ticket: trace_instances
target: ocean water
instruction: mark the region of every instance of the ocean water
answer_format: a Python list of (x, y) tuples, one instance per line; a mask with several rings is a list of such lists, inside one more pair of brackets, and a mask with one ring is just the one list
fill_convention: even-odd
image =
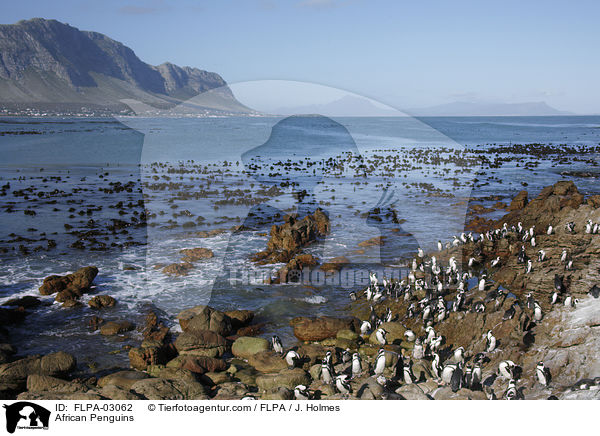
[[(107, 338), (89, 329), (87, 323), (94, 314), (108, 320), (128, 319), (140, 324), (149, 307), (159, 311), (176, 331), (176, 313), (197, 304), (209, 304), (221, 309), (255, 309), (258, 322), (266, 322), (263, 335), (280, 334), (285, 344), (294, 341), (288, 321), (295, 316), (344, 315), (347, 308), (349, 290), (361, 287), (365, 271), (385, 267), (388, 275), (401, 274), (408, 258), (419, 247), (429, 250), (463, 231), (470, 196), (486, 206), (505, 200), (524, 188), (534, 195), (543, 187), (565, 178), (573, 179), (584, 194), (600, 193), (596, 175), (600, 140), (600, 117), (565, 117), (349, 118), (300, 117), (286, 118), (136, 118), (104, 119), (0, 118), (0, 183), (3, 187), (0, 198), (0, 302), (22, 295), (37, 295), (43, 278), (51, 274), (64, 274), (86, 265), (96, 265), (100, 271), (93, 290), (81, 302), (99, 294), (110, 294), (118, 300), (116, 307), (98, 312), (86, 307), (64, 309), (47, 296), (22, 325), (10, 329), (10, 338), (22, 355), (64, 349), (77, 355), (82, 366), (95, 370), (128, 363), (124, 345), (135, 345), (140, 334)], [(265, 285), (262, 281), (283, 265), (258, 265), (250, 260), (252, 254), (265, 249), (270, 227), (287, 213), (312, 211), (319, 205), (331, 219), (331, 234), (305, 250), (323, 261), (343, 255), (349, 260), (351, 275), (332, 283), (317, 275), (297, 284)], [(197, 247), (211, 248), (215, 257), (197, 263), (185, 277), (173, 277), (162, 273), (162, 266), (181, 261), (180, 249)], [(358, 243), (377, 236), (385, 236), (384, 246), (360, 247)], [(199, 232), (219, 229), (209, 238)], [(384, 214), (394, 210), (396, 221)], [(541, 144), (524, 149), (520, 144)], [(306, 196), (298, 202), (297, 192)], [(244, 231), (234, 230), (243, 223)]]

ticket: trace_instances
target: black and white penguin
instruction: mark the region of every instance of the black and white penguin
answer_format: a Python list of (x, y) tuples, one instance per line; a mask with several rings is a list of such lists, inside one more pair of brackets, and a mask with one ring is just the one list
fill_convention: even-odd
[(547, 229), (546, 234), (550, 236), (551, 234), (552, 236), (553, 231), (553, 227), (554, 226), (550, 225), (549, 224)]
[(347, 380), (347, 375), (343, 374), (336, 377), (335, 382), (336, 387), (339, 392), (344, 395), (348, 395), (353, 392), (350, 384)]
[(566, 229), (569, 233), (573, 233), (575, 229), (575, 223), (573, 222), (568, 222), (565, 227)]
[(512, 378), (509, 382), (508, 386), (504, 394), (504, 399), (509, 400), (518, 400), (518, 393), (516, 385), (516, 381)]
[(384, 372), (386, 364), (386, 356), (384, 348), (380, 349), (374, 361), (374, 374), (376, 375), (380, 375)]
[(485, 290), (486, 282), (486, 276), (487, 275), (483, 274), (480, 279), (478, 284), (478, 288), (480, 292), (483, 292)]
[(361, 334), (362, 335), (367, 335), (369, 331), (370, 331), (372, 327), (370, 322), (368, 321), (362, 321), (360, 328)]
[(442, 251), (443, 250), (443, 246), (441, 242), (441, 241), (438, 240), (437, 247), (438, 247), (438, 251)]
[(562, 294), (566, 291), (566, 287), (564, 284), (563, 279), (564, 281), (564, 276), (560, 276), (557, 274), (555, 274), (554, 279), (554, 284), (555, 288), (558, 292)]
[(387, 335), (387, 331), (382, 328), (379, 328), (376, 332), (376, 338), (380, 345), (385, 345), (387, 344), (387, 340), (386, 335)]
[(351, 370), (352, 378), (360, 376), (362, 373), (362, 364), (360, 356), (357, 352), (352, 355), (352, 363)]
[(485, 311), (485, 304), (481, 301), (477, 301), (479, 302), (474, 303), (473, 307), (473, 311), (477, 313), (484, 313)]
[(350, 297), (351, 301), (356, 301), (357, 299), (357, 297), (356, 292), (352, 291), (349, 294), (349, 299)]
[(486, 352), (490, 353), (491, 352), (495, 350), (497, 341), (495, 337), (493, 336), (492, 331), (493, 330), (488, 330), (486, 337)]
[(498, 370), (499, 375), (500, 375), (505, 378), (509, 379), (513, 379), (514, 375), (514, 370), (516, 366), (514, 362), (509, 360), (504, 360), (499, 363)]
[(414, 344), (412, 355), (413, 359), (423, 359), (425, 350), (420, 338), (417, 338)]
[(463, 378), (462, 363), (458, 363), (454, 371), (453, 371), (450, 383), (451, 388), (452, 392), (457, 392), (462, 386)]
[(565, 270), (570, 271), (574, 269), (573, 264), (573, 260), (571, 259), (569, 260), (568, 260), (565, 266)]
[(491, 265), (491, 267), (495, 267), (499, 265), (500, 261), (500, 257), (499, 255), (496, 259), (492, 260)]
[(415, 382), (416, 378), (413, 373), (412, 368), (412, 363), (413, 362), (409, 361), (404, 364), (403, 373), (403, 379), (405, 384), (411, 384)]
[(329, 350), (328, 350), (323, 360), (326, 364), (330, 366), (333, 364), (332, 357), (332, 352)]
[(600, 297), (600, 287), (594, 284), (590, 289), (588, 292), (592, 297), (596, 299)]
[(537, 378), (540, 384), (544, 386), (548, 386), (550, 384), (551, 380), (551, 374), (548, 368), (544, 366), (544, 362), (539, 361), (536, 367), (536, 372)]
[(454, 363), (463, 363), (465, 359), (464, 358), (464, 347), (460, 346), (462, 347), (458, 347), (453, 353), (453, 359)]
[(300, 360), (300, 355), (294, 350), (289, 350), (285, 356), (286, 363), (287, 363), (289, 368), (294, 368)]
[(277, 335), (273, 335), (271, 339), (271, 344), (274, 351), (278, 354), (282, 354), (284, 353), (284, 349), (282, 343), (280, 339)]
[(542, 320), (543, 316), (543, 313), (541, 307), (537, 301), (535, 301), (534, 304), (534, 312), (533, 317), (534, 321), (538, 322)]
[(559, 295), (557, 291), (556, 291), (551, 295), (550, 300), (551, 305), (553, 305), (557, 304)]
[(454, 373), (456, 370), (458, 366), (458, 364), (448, 364), (443, 367), (441, 376), (442, 382), (448, 385), (450, 384)]
[(516, 312), (515, 308), (515, 304), (513, 304), (507, 309), (503, 315), (502, 320), (504, 321), (509, 320), (513, 318)]
[(310, 400), (312, 396), (308, 388), (304, 385), (297, 385), (294, 389), (294, 395), (296, 400)]
[(560, 259), (561, 263), (565, 263), (568, 257), (568, 253), (567, 249), (563, 249), (561, 254), (561, 258)]
[(538, 262), (544, 262), (544, 261), (546, 257), (546, 252), (542, 249), (538, 251)]
[(407, 341), (410, 342), (414, 342), (416, 338), (416, 336), (414, 332), (411, 330), (409, 329), (405, 331), (404, 336), (405, 336)]
[(332, 366), (328, 364), (324, 359), (321, 366), (321, 378), (325, 384), (331, 384), (333, 381), (335, 376), (335, 372)]
[(442, 368), (440, 364), (440, 358), (439, 354), (435, 353), (434, 352), (433, 357), (431, 364), (432, 374), (433, 375), (435, 379), (441, 379), (441, 376)]
[(341, 360), (342, 358), (342, 363), (346, 364), (352, 360), (352, 354), (351, 356), (350, 351), (347, 347), (342, 353)]
[(463, 378), (463, 386), (469, 389), (472, 389), (472, 383), (473, 379), (472, 375), (473, 371), (472, 367), (468, 364), (465, 368)]
[(480, 363), (476, 363), (473, 368), (472, 375), (472, 380), (471, 387), (470, 389), (474, 390), (479, 389), (481, 388), (482, 376), (482, 371)]
[(533, 263), (530, 258), (527, 262), (526, 270), (526, 274), (528, 274), (532, 272), (533, 270)]

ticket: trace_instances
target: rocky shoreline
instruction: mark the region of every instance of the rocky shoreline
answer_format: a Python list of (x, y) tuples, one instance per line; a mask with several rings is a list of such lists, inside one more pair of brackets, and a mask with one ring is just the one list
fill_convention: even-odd
[[(261, 327), (249, 310), (221, 311), (205, 305), (183, 310), (177, 317), (181, 333), (172, 332), (158, 310), (150, 310), (139, 327), (127, 320), (103, 321), (103, 311), (119, 302), (109, 295), (96, 295), (88, 303), (97, 313), (92, 328), (104, 335), (127, 335), (136, 330), (144, 339), (128, 351), (130, 366), (105, 374), (78, 374), (76, 357), (60, 351), (43, 356), (17, 356), (17, 348), (10, 344), (10, 328), (34, 313), (41, 300), (31, 296), (8, 302), (0, 310), (2, 337), (0, 348), (0, 396), (4, 399), (153, 399), (352, 399), (479, 399), (513, 397), (532, 399), (600, 398), (600, 358), (597, 351), (600, 344), (600, 301), (594, 287), (600, 280), (600, 236), (592, 228), (600, 219), (600, 196), (583, 197), (572, 182), (561, 181), (545, 189), (531, 201), (524, 190), (513, 199), (506, 215), (494, 222), (478, 220), (476, 213), (469, 217), (482, 231), (480, 238), (458, 237), (437, 253), (416, 254), (409, 276), (399, 283), (383, 283), (383, 277), (377, 277), (381, 296), (373, 298), (369, 292), (359, 293), (350, 303), (347, 317), (294, 318), (291, 323), (298, 342), (279, 350), (273, 342), (259, 336)], [(292, 219), (272, 228), (268, 249), (255, 257), (256, 262), (287, 262), (279, 277), (286, 278), (290, 271), (317, 263), (300, 249), (329, 231), (327, 217), (318, 212), (301, 220)], [(68, 275), (47, 277), (40, 288), (40, 295), (52, 295), (65, 306), (76, 308), (99, 272), (90, 265)], [(190, 264), (211, 255), (206, 251), (185, 251), (183, 261)], [(544, 386), (536, 376), (539, 362), (551, 373), (551, 381)], [(482, 372), (477, 384), (466, 376), (477, 368)], [(507, 378), (500, 368), (506, 361), (514, 364)], [(435, 369), (454, 371), (450, 380)], [(494, 337), (495, 345), (490, 351), (487, 332)], [(378, 328), (386, 332), (382, 343)], [(456, 367), (464, 374), (458, 381)], [(352, 368), (358, 359), (360, 369)]]

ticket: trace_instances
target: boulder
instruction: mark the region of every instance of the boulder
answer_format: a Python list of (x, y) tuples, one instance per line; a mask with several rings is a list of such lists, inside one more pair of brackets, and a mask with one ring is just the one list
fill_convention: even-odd
[(105, 336), (109, 336), (126, 333), (126, 332), (134, 330), (135, 326), (134, 324), (128, 321), (120, 321), (118, 322), (110, 321), (101, 326), (100, 333)]
[(179, 335), (175, 342), (175, 347), (180, 354), (199, 356), (216, 357), (221, 357), (227, 348), (227, 342), (225, 338), (215, 332), (204, 330), (205, 331), (184, 332)]
[(294, 389), (297, 385), (302, 384), (307, 386), (310, 385), (310, 377), (308, 373), (300, 368), (295, 368), (293, 369), (288, 369), (282, 370), (279, 374), (258, 376), (256, 379), (256, 383), (260, 389), (267, 391), (271, 391), (280, 387), (285, 387), (289, 389)]
[(154, 343), (150, 341), (144, 341), (141, 347), (135, 347), (130, 349), (128, 355), (131, 367), (141, 371), (145, 371), (149, 365), (165, 365), (176, 353), (171, 344), (164, 345), (160, 343)]
[(266, 339), (262, 338), (254, 337), (239, 337), (233, 342), (231, 350), (234, 356), (246, 359), (255, 354), (259, 352), (269, 350), (269, 343)]
[(162, 270), (163, 273), (167, 275), (178, 276), (184, 276), (188, 274), (190, 270), (194, 268), (194, 264), (187, 262), (183, 262), (181, 263), (175, 263), (165, 266)]
[(90, 307), (96, 309), (100, 309), (106, 307), (112, 307), (116, 304), (116, 300), (112, 297), (108, 295), (100, 295), (93, 297), (88, 303)]
[(207, 330), (215, 332), (222, 336), (226, 336), (232, 331), (231, 319), (222, 312), (215, 309), (209, 306), (201, 305), (183, 311), (178, 314), (177, 318), (183, 331), (188, 331), (192, 332), (197, 331), (205, 331)]
[(65, 375), (72, 371), (76, 368), (76, 361), (74, 357), (67, 353), (61, 351), (43, 356), (38, 355), (26, 357), (22, 359), (0, 365), (0, 385), (4, 385), (5, 389), (0, 389), (1, 390), (21, 389), (25, 387), (28, 376), (34, 374), (40, 375), (57, 376)]
[(220, 359), (203, 356), (199, 356), (181, 355), (172, 360), (167, 363), (167, 367), (173, 367), (182, 368), (198, 374), (203, 374), (207, 372), (214, 372), (225, 371), (229, 365), (224, 361)]
[(345, 330), (359, 331), (359, 320), (355, 318), (336, 318), (324, 316), (325, 317), (314, 318), (298, 317), (291, 320), (290, 324), (294, 329), (294, 334), (300, 341), (321, 341), (328, 338), (335, 338), (338, 331)]
[(44, 279), (43, 283), (39, 289), (41, 295), (51, 295), (55, 293), (66, 292), (65, 295), (77, 295), (80, 297), (83, 293), (89, 289), (94, 279), (98, 273), (98, 269), (94, 266), (82, 267), (74, 273), (63, 276), (55, 275), (49, 276)]
[(513, 199), (508, 207), (509, 212), (510, 211), (516, 211), (521, 210), (527, 205), (528, 201), (528, 192), (524, 190), (518, 193)]
[(248, 363), (253, 366), (257, 370), (264, 373), (275, 373), (287, 368), (287, 364), (285, 360), (281, 356), (270, 350), (264, 350), (266, 351), (261, 351), (252, 355), (248, 358)]
[(200, 260), (209, 259), (214, 256), (213, 251), (207, 248), (193, 248), (189, 249), (183, 249), (178, 253), (183, 254), (182, 261), (187, 262), (195, 262)]
[(70, 393), (77, 392), (83, 392), (88, 389), (80, 383), (63, 380), (55, 377), (37, 374), (32, 374), (27, 377), (26, 387), (28, 391), (37, 392), (45, 391)]
[(158, 378), (150, 378), (138, 381), (131, 386), (131, 391), (139, 395), (143, 398), (150, 400), (202, 400), (207, 399), (206, 391), (203, 385), (197, 382), (188, 382), (180, 380), (170, 380)]
[(232, 310), (224, 312), (224, 313), (230, 320), (232, 330), (236, 331), (241, 328), (246, 326), (251, 323), (254, 317), (254, 312), (247, 310)]
[(102, 388), (112, 385), (120, 388), (124, 390), (129, 391), (132, 385), (138, 381), (149, 377), (146, 373), (138, 371), (124, 370), (107, 375), (103, 377), (98, 380), (97, 385)]

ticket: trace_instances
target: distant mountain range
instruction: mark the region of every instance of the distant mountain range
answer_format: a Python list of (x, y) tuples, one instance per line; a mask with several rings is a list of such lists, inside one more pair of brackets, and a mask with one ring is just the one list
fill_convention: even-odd
[(317, 114), (326, 116), (341, 117), (349, 116), (350, 117), (366, 117), (370, 116), (374, 117), (397, 116), (403, 116), (404, 114), (387, 106), (381, 105), (365, 98), (351, 95), (347, 95), (328, 103), (277, 108), (272, 111), (276, 114), (283, 115), (306, 114)]
[(416, 116), (540, 116), (563, 115), (572, 115), (572, 113), (558, 110), (543, 102), (509, 103), (483, 103), (461, 102), (454, 102), (430, 107), (422, 108), (407, 109), (406, 113)]
[(250, 109), (238, 102), (222, 77), (215, 73), (189, 67), (182, 67), (169, 63), (153, 66), (141, 61), (130, 48), (100, 33), (83, 31), (58, 21), (37, 18), (10, 25), (0, 25), (0, 107), (17, 109), (36, 107), (46, 110), (91, 110), (123, 113), (130, 109), (122, 100), (141, 102), (154, 108), (166, 109), (174, 107), (211, 89), (210, 98), (205, 98), (202, 107), (195, 107), (200, 112), (250, 113)]

